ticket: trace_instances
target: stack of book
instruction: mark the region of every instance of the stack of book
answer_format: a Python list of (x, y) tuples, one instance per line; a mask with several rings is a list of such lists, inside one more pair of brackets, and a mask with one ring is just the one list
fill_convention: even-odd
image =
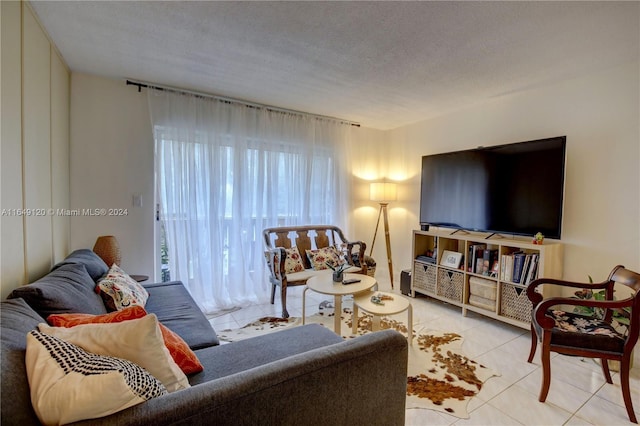
[(537, 278), (538, 272), (539, 253), (532, 253), (530, 254), (520, 251), (509, 254), (501, 255), (500, 280), (527, 285)]
[(473, 244), (469, 246), (467, 268), (467, 272), (487, 276), (491, 276), (495, 277), (497, 272), (498, 258), (498, 249), (488, 249), (486, 244)]

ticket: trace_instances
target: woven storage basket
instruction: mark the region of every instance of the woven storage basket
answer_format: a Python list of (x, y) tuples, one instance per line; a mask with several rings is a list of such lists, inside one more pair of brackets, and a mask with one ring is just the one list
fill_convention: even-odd
[(462, 302), (462, 298), (464, 281), (464, 273), (443, 269), (439, 269), (438, 274), (438, 279), (437, 294), (450, 300), (458, 302)]
[(420, 290), (423, 290), (429, 293), (436, 294), (436, 267), (437, 266), (416, 261), (414, 262), (413, 283), (413, 287)]
[(531, 321), (532, 304), (529, 300), (526, 293), (526, 288), (506, 283), (502, 283), (501, 290), (500, 315), (527, 323)]

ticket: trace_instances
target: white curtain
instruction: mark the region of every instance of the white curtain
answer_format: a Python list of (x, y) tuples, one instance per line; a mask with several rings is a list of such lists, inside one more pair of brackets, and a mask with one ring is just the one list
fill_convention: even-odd
[(271, 226), (305, 224), (335, 224), (346, 229), (350, 191), (350, 176), (347, 171), (349, 140), (352, 126), (335, 120), (308, 115), (284, 112), (199, 96), (148, 89), (148, 97), (155, 142), (156, 178), (157, 195), (166, 238), (171, 279), (182, 281), (206, 313), (254, 302), (265, 302), (271, 294), (264, 257), (263, 229)]

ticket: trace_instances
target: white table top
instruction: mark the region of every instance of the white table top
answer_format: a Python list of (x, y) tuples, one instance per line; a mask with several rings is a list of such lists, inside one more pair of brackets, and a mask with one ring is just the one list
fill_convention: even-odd
[(345, 285), (340, 282), (334, 282), (332, 279), (332, 274), (327, 274), (317, 275), (308, 279), (306, 284), (308, 288), (318, 293), (337, 296), (342, 295), (354, 294), (371, 289), (378, 282), (373, 278), (363, 274), (344, 273), (344, 279), (360, 279), (360, 282), (351, 284)]
[[(360, 294), (354, 297), (354, 303), (358, 305), (363, 310), (376, 315), (393, 315), (404, 311), (409, 307), (410, 303), (405, 297), (397, 294), (376, 291)], [(383, 300), (384, 305), (375, 304), (371, 301), (371, 297), (374, 295), (384, 295), (393, 297), (393, 300)]]

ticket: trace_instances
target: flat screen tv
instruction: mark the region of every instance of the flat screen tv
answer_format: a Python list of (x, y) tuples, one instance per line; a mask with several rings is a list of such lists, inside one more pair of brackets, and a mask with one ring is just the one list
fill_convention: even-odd
[(520, 235), (534, 235), (540, 231), (546, 238), (560, 239), (562, 222), (566, 136), (439, 154), (422, 156), (420, 222), (422, 226), (435, 226), (474, 231)]

